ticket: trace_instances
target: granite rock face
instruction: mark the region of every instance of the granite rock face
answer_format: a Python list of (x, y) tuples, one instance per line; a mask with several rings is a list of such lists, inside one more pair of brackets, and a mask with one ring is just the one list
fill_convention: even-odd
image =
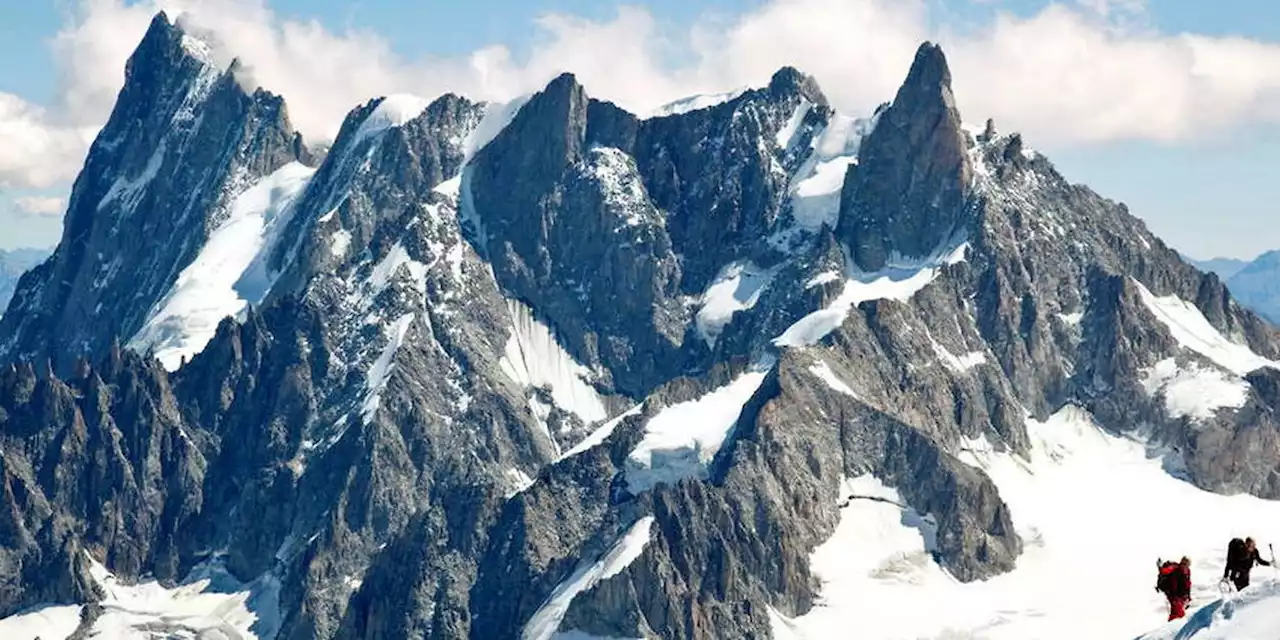
[[(149, 575), (170, 586), (213, 562), (244, 584), (273, 584), (281, 638), (549, 638), (558, 631), (627, 638), (770, 638), (772, 614), (803, 615), (820, 596), (810, 554), (833, 534), (852, 495), (846, 480), (874, 475), (937, 529), (929, 559), (963, 582), (1013, 569), (1024, 547), (997, 485), (964, 455), (976, 442), (1013, 457), (1031, 450), (1031, 425), (1072, 404), (1088, 411), (1108, 430), (1142, 436), (1200, 487), (1280, 498), (1279, 339), (1273, 327), (1238, 305), (1221, 281), (1186, 264), (1122, 206), (1068, 181), (1018, 136), (961, 127), (942, 50), (922, 45), (896, 99), (865, 120), (837, 113), (810, 77), (782, 68), (767, 86), (701, 109), (671, 107), (648, 119), (591, 98), (570, 74), (509, 105), (388, 97), (354, 108), (324, 154), (301, 146), (277, 97), (245, 90), (202, 57), (202, 44), (160, 15), (134, 56), (117, 111), (94, 146), (69, 207), (67, 234), (53, 257), (24, 277), (0, 332), (0, 616), (42, 603), (91, 603), (102, 599), (89, 558), (128, 581)], [(176, 371), (120, 345), (144, 325), (227, 212), (227, 201), (293, 161), (314, 169), (273, 221), (247, 270), (261, 290)], [(1171, 376), (1209, 372), (1248, 387), (1242, 402), (1190, 414), (1169, 400)], [(1185, 334), (1188, 326), (1218, 335), (1250, 355), (1226, 359)], [(167, 237), (161, 252), (138, 242)], [(86, 607), (86, 633), (100, 609)]]
[(973, 173), (966, 138), (951, 89), (951, 75), (940, 47), (927, 43), (918, 50), (906, 81), (889, 107), (880, 115), (877, 125), (859, 149), (859, 161), (846, 180), (841, 199), (840, 238), (850, 247), (855, 264), (867, 271), (878, 271), (896, 257), (922, 258), (945, 244), (959, 230)]

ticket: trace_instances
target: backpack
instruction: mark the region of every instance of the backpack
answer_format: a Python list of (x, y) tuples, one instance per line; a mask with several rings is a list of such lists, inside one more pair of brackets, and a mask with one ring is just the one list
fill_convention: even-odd
[(1245, 558), (1248, 554), (1244, 540), (1238, 538), (1234, 538), (1229, 542), (1227, 554), (1227, 559), (1226, 563), (1228, 567), (1234, 567), (1242, 564)]
[(1167, 595), (1171, 595), (1176, 588), (1176, 583), (1178, 571), (1180, 567), (1178, 563), (1171, 561), (1167, 561), (1159, 565), (1159, 571), (1156, 586), (1156, 590)]

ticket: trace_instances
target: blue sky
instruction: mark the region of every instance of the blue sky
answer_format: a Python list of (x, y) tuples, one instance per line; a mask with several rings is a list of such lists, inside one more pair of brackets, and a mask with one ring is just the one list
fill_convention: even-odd
[[(1003, 37), (987, 35), (998, 16), (1031, 22), (1052, 14), (1046, 1), (1030, 0), (921, 0), (922, 32), (904, 26), (903, 46), (936, 32), (946, 49), (949, 37), (967, 39), (956, 74), (957, 92), (967, 119), (980, 121), (987, 113), (971, 113), (970, 104), (1002, 114), (1026, 133), (1029, 145), (1046, 152), (1069, 179), (1088, 184), (1106, 196), (1123, 201), (1159, 235), (1189, 255), (1249, 257), (1280, 244), (1269, 178), (1280, 160), (1280, 104), (1269, 95), (1280, 95), (1280, 83), (1261, 72), (1248, 80), (1261, 97), (1244, 103), (1235, 89), (1223, 88), (1219, 97), (1171, 114), (1120, 114), (1102, 125), (1090, 119), (1087, 108), (1064, 109), (1062, 117), (1004, 94), (1021, 91), (1079, 96), (1080, 84), (1031, 86), (1026, 82), (981, 85), (984, 70), (1009, 62), (1010, 57), (1040, 55), (1036, 37), (1005, 38), (1003, 48), (985, 46)], [(354, 30), (374, 34), (401, 63), (394, 71), (407, 78), (437, 68), (419, 60), (460, 60), (486, 45), (503, 44), (515, 60), (512, 82), (532, 83), (549, 72), (530, 59), (572, 35), (533, 27), (547, 13), (579, 17), (599, 26), (618, 19), (618, 4), (604, 0), (434, 0), (268, 0), (260, 21), (279, 25), (317, 20), (331, 38), (342, 39)], [(131, 42), (100, 42), (117, 28), (80, 29), (69, 55), (56, 55), (51, 43), (61, 29), (98, 20), (104, 26), (123, 0), (34, 0), (6, 5), (0, 25), (0, 91), (46, 113), (40, 122), (69, 130), (100, 125), (113, 94), (111, 57), (126, 54)], [(1265, 70), (1280, 47), (1280, 3), (1257, 0), (1062, 0), (1059, 5), (1076, 15), (1097, 17), (1097, 30), (1116, 45), (1154, 40), (1177, 44), (1177, 34), (1199, 34), (1230, 45), (1235, 37), (1268, 49), (1239, 53), (1248, 64)], [(55, 200), (65, 196), (81, 156), (73, 138), (52, 150), (33, 145), (32, 162), (57, 161), (67, 168), (54, 180), (10, 166), (0, 152), (0, 247), (53, 245), (60, 229)], [(764, 23), (795, 19), (775, 7), (786, 2), (821, 7), (823, 0), (655, 0), (642, 3), (664, 45), (698, 24), (730, 32), (756, 15)], [(583, 76), (589, 89), (640, 100), (645, 84), (662, 84), (664, 96), (686, 85), (715, 89), (720, 80), (733, 85), (767, 76), (774, 58), (786, 61), (787, 49), (807, 46), (785, 29), (774, 43), (766, 32), (763, 43), (734, 35), (753, 51), (772, 47), (783, 52), (772, 58), (762, 54), (758, 69), (738, 64), (745, 54), (698, 69), (697, 80), (670, 79), (640, 62), (628, 85), (610, 86), (607, 78), (593, 83), (590, 69)], [(847, 88), (840, 75), (864, 78), (866, 61), (850, 75), (832, 61), (829, 71), (811, 69), (828, 93), (858, 108), (892, 97), (892, 83), (906, 71), (901, 55), (891, 56), (866, 89)], [(1130, 92), (1154, 94), (1138, 107), (1164, 104), (1155, 79), (1149, 88), (1136, 53), (1136, 70), (1113, 89), (1099, 89), (1091, 101), (1125, 100)], [(326, 123), (363, 98), (363, 85), (341, 94), (319, 96), (335, 103), (322, 114)], [(1150, 73), (1178, 100), (1199, 100), (1178, 87), (1178, 66)], [(103, 82), (91, 107), (75, 102), (76, 86)], [(300, 109), (311, 88), (271, 87)], [(688, 42), (676, 42), (658, 63), (680, 67)], [(578, 54), (594, 45), (584, 43), (565, 50), (565, 66), (592, 62)], [(1221, 116), (1198, 135), (1196, 108)], [(850, 39), (861, 33), (898, 27), (850, 24)], [(880, 10), (842, 18), (896, 19)], [(276, 73), (287, 80), (299, 75), (282, 61)], [(628, 22), (612, 33), (628, 37), (635, 29)], [(846, 5), (876, 4), (877, 0), (846, 0)], [(844, 56), (867, 58), (865, 51), (850, 49)], [(227, 3), (259, 3), (263, 0), (215, 0)], [(1048, 65), (1041, 76), (1063, 75)], [(137, 17), (119, 19), (136, 30)], [(1044, 46), (1076, 46), (1065, 39)], [(4, 126), (4, 103), (0, 101), (0, 132)], [(93, 58), (104, 58), (103, 67), (90, 66)], [(1125, 126), (1143, 133), (1124, 136)]]

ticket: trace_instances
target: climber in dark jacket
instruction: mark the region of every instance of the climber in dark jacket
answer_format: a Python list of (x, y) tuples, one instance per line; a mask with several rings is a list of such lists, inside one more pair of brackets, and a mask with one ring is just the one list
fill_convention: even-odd
[(1262, 559), (1259, 554), (1254, 539), (1250, 537), (1242, 541), (1238, 538), (1232, 540), (1229, 544), (1226, 564), (1223, 578), (1232, 582), (1238, 590), (1244, 590), (1249, 584), (1251, 570), (1255, 563), (1264, 566), (1271, 566), (1270, 562)]

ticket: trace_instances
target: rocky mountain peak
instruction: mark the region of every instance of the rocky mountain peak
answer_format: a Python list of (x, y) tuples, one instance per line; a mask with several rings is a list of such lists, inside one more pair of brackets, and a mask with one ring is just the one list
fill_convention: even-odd
[(769, 93), (776, 99), (783, 99), (792, 95), (799, 95), (814, 104), (825, 106), (829, 104), (816, 79), (803, 73), (791, 66), (785, 66), (773, 74), (768, 86)]
[[(128, 64), (125, 83), (109, 118), (95, 140), (72, 191), (59, 248), (37, 277), (28, 279), (15, 296), (19, 300), (0, 322), (0, 333), (8, 338), (0, 346), (0, 360), (52, 358), (58, 373), (68, 372), (77, 356), (100, 357), (114, 337), (132, 338), (150, 321), (164, 322), (165, 308), (172, 301), (174, 280), (194, 263), (207, 240), (225, 224), (255, 210), (239, 198), (254, 183), (287, 164), (309, 159), (309, 153), (289, 121), (283, 99), (264, 90), (247, 89), (232, 73), (215, 65), (210, 45), (158, 13)], [(165, 239), (161, 250), (143, 249), (138, 245), (159, 238)], [(164, 335), (168, 329), (156, 326), (152, 337)], [(114, 327), (110, 334), (98, 330), (104, 324)]]
[(875, 130), (862, 142), (857, 170), (850, 172), (843, 189), (838, 234), (850, 246), (856, 265), (869, 271), (884, 267), (895, 255), (906, 258), (927, 256), (960, 231), (960, 216), (973, 171), (967, 151), (969, 145), (951, 90), (951, 75), (940, 46), (927, 42), (919, 48), (907, 77), (891, 105), (880, 116)]

